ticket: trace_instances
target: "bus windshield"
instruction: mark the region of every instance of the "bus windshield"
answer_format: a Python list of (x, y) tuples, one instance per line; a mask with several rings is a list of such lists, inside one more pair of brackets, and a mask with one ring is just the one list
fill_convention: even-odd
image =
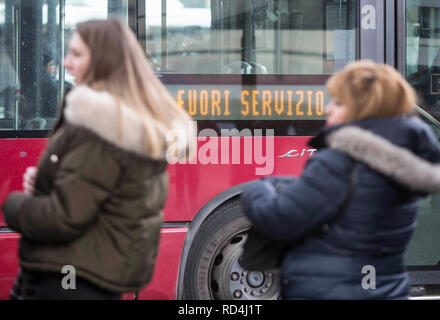
[(178, 102), (199, 124), (199, 128), (227, 129), (236, 128), (274, 128), (277, 135), (315, 135), (325, 120), (324, 106), (330, 101), (324, 84), (329, 76), (356, 59), (357, 44), (356, 31), (356, 1), (314, 0), (245, 0), (241, 1), (221, 0), (169, 0), (165, 1), (144, 1), (145, 19), (140, 21), (139, 37), (153, 66)]

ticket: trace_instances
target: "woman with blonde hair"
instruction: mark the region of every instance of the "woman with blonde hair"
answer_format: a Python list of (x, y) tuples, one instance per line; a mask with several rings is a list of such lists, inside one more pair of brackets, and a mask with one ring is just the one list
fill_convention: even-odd
[(416, 224), (416, 214), (420, 197), (428, 193), (440, 191), (440, 151), (438, 142), (428, 126), (414, 115), (415, 95), (414, 91), (398, 72), (389, 66), (367, 61), (359, 61), (351, 64), (328, 80), (328, 91), (333, 99), (327, 107), (327, 124), (320, 134), (310, 141), (310, 145), (319, 150), (308, 162), (301, 176), (292, 180), (268, 178), (252, 183), (242, 195), (242, 206), (256, 229), (267, 237), (285, 242), (287, 249), (282, 259), (281, 270), (282, 285), (281, 294), (284, 299), (405, 299), (409, 297), (410, 280), (405, 267), (404, 255)]
[[(168, 149), (172, 143), (179, 146), (171, 156), (190, 156), (195, 145), (195, 132), (190, 118), (177, 104), (154, 74), (131, 29), (115, 19), (79, 23), (70, 43), (70, 53), (65, 57), (64, 66), (75, 78), (76, 85), (65, 98), (65, 107), (45, 152), (42, 156), (37, 169), (31, 167), (24, 176), (24, 193), (12, 193), (2, 207), (7, 224), (22, 235), (19, 252), (21, 272), (12, 293), (12, 298), (37, 299), (120, 299), (122, 293), (140, 290), (150, 281), (157, 252), (163, 208), (166, 200), (168, 182), (166, 173)], [(66, 281), (65, 266), (75, 271), (76, 282)], [(180, 132), (171, 140), (169, 132)]]

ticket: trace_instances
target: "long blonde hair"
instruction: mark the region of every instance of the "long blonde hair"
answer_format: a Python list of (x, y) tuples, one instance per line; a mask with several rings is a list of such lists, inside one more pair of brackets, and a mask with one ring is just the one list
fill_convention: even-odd
[(133, 32), (121, 22), (115, 19), (93, 20), (78, 24), (76, 29), (79, 35), (89, 48), (91, 52), (91, 61), (90, 66), (82, 83), (96, 90), (101, 91), (105, 90), (113, 96), (118, 102), (123, 103), (137, 113), (144, 123), (144, 136), (145, 148), (153, 158), (162, 158), (165, 154), (168, 145), (167, 140), (167, 135), (171, 130), (178, 129), (179, 156), (190, 157), (195, 149), (196, 138), (195, 140), (196, 131), (189, 115), (179, 106), (171, 95), (154, 73), (146, 57)]

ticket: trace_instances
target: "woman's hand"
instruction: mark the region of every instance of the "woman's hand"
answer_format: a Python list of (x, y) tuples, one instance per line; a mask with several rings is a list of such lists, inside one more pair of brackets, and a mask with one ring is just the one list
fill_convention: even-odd
[(31, 195), (35, 192), (34, 191), (35, 180), (38, 170), (36, 167), (28, 167), (26, 170), (26, 171), (23, 176), (23, 189), (25, 194)]

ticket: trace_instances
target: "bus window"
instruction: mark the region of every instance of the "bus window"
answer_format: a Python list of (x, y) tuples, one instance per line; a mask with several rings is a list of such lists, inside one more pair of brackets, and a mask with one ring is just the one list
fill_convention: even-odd
[(418, 92), (421, 99), (420, 103), (423, 108), (438, 119), (440, 119), (440, 3), (433, 1), (423, 1), (409, 0), (407, 3), (407, 61), (406, 72), (408, 80)]
[[(407, 33), (406, 44), (406, 73), (407, 79), (417, 91), (419, 96), (419, 103), (423, 110), (440, 121), (440, 5), (439, 1), (421, 0), (406, 0)], [(407, 264), (417, 270), (420, 267), (432, 269), (438, 268), (440, 264), (440, 235), (438, 231), (440, 227), (440, 195), (431, 195), (422, 201), (418, 221), (418, 226), (409, 247), (407, 255)], [(434, 132), (439, 136), (439, 126), (433, 126)]]
[[(67, 0), (63, 2), (56, 0), (40, 0), (28, 1), (0, 0), (0, 132), (49, 131), (57, 119), (59, 111), (58, 107), (65, 88), (73, 85), (73, 77), (65, 72), (62, 63), (72, 34), (77, 23), (91, 19), (104, 19), (110, 16), (116, 17), (128, 23), (128, 0), (99, 0), (95, 1), (77, 0)], [(60, 11), (60, 2), (65, 6)], [(60, 23), (63, 27), (60, 33)]]
[(331, 74), (340, 69), (355, 58), (355, 1), (317, 0), (192, 0), (177, 0), (157, 1), (145, 0), (146, 22), (145, 34), (147, 53), (158, 71), (162, 73), (219, 74)]
[(15, 38), (13, 19), (13, 4), (9, 1), (2, 0), (0, 3), (0, 130), (11, 129), (14, 127), (13, 118), (15, 106), (16, 93), (19, 89), (19, 78), (15, 53), (16, 49), (14, 45), (14, 36)]

